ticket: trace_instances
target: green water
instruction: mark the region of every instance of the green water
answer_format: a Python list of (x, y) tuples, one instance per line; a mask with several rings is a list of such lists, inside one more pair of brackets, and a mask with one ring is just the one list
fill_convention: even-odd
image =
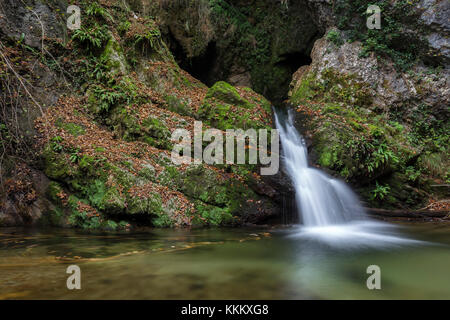
[[(399, 233), (428, 243), (381, 248), (336, 248), (323, 243), (290, 237), (296, 228), (244, 229), (156, 230), (129, 234), (95, 234), (69, 230), (32, 230), (8, 228), (0, 229), (0, 299), (378, 299), (382, 298), (427, 299), (450, 299), (450, 224), (404, 224)], [(81, 290), (68, 290), (66, 286), (66, 268), (74, 263), (81, 268)], [(378, 265), (381, 269), (381, 290), (368, 290), (366, 286), (366, 268), (370, 265)]]

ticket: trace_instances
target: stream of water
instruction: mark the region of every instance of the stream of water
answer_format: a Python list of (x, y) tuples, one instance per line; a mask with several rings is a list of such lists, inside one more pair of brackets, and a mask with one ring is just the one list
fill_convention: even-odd
[[(364, 246), (379, 247), (384, 247), (401, 244), (405, 245), (418, 243), (417, 240), (403, 238), (398, 236), (394, 226), (369, 219), (362, 208), (356, 195), (345, 183), (332, 177), (308, 164), (308, 154), (305, 142), (294, 126), (294, 117), (291, 109), (285, 116), (279, 111), (274, 113), (276, 126), (279, 131), (282, 148), (282, 156), (283, 160), (296, 192), (296, 203), (303, 222), (293, 236), (302, 239), (313, 239), (326, 242), (330, 245), (347, 248)], [(279, 117), (284, 117), (283, 122)]]

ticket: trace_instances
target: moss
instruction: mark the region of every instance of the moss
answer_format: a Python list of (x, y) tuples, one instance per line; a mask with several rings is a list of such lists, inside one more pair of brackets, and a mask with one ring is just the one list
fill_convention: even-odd
[(236, 223), (236, 219), (232, 217), (242, 215), (242, 209), (250, 198), (255, 201), (260, 198), (245, 184), (238, 180), (232, 179), (221, 180), (213, 170), (200, 166), (191, 166), (183, 173), (180, 185), (180, 191), (190, 198), (194, 200), (197, 212), (193, 223), (217, 225), (231, 224)]
[(219, 81), (214, 84), (208, 91), (206, 97), (209, 98), (215, 98), (219, 100), (230, 104), (234, 104), (244, 106), (248, 106), (248, 101), (242, 98), (234, 87), (227, 83), (223, 81)]
[(236, 220), (230, 212), (228, 208), (222, 208), (206, 204), (199, 201), (196, 204), (197, 215), (196, 213), (193, 223), (195, 225), (201, 225), (222, 226), (227, 226), (235, 224)]
[(124, 213), (127, 206), (126, 201), (126, 200), (123, 195), (121, 195), (119, 191), (115, 188), (108, 188), (105, 193), (101, 201), (100, 207), (101, 207), (109, 214), (117, 215), (122, 214)]
[(172, 149), (171, 137), (171, 133), (167, 126), (160, 120), (156, 118), (150, 117), (145, 119), (142, 124), (141, 129), (145, 134), (144, 141), (155, 147), (166, 149)]
[(164, 165), (164, 171), (161, 172), (158, 176), (158, 183), (162, 185), (167, 186), (171, 188), (176, 190), (180, 189), (180, 187), (182, 183), (181, 176), (182, 176), (177, 167), (170, 165), (172, 164), (167, 165), (168, 164)]
[(217, 182), (217, 173), (214, 171), (201, 166), (191, 166), (182, 174), (180, 186), (180, 190), (189, 197), (195, 199), (199, 199), (205, 202), (217, 205), (215, 201), (215, 196), (221, 189)]
[(192, 116), (194, 115), (194, 113), (188, 102), (183, 99), (178, 97), (178, 96), (170, 94), (164, 94), (163, 97), (164, 103), (164, 107), (169, 110), (177, 113), (181, 115)]
[(270, 103), (264, 98), (258, 95), (252, 91), (248, 91), (253, 101), (251, 102), (246, 99), (232, 86), (221, 80), (208, 90), (207, 94), (203, 102), (198, 111), (197, 116), (211, 126), (222, 130), (239, 128), (246, 129), (252, 128), (256, 129), (261, 128), (270, 128), (263, 119), (267, 116), (263, 112), (270, 112)]
[(44, 162), (44, 171), (47, 176), (52, 179), (59, 180), (63, 180), (69, 177), (73, 174), (73, 170), (69, 161), (65, 158), (63, 153), (59, 153), (54, 151), (50, 145), (47, 145), (44, 149), (42, 155)]
[(107, 67), (113, 75), (125, 74), (128, 68), (125, 56), (124, 55), (123, 50), (120, 45), (113, 36), (110, 36), (108, 41), (101, 56), (106, 62)]
[(330, 30), (332, 31), (329, 31), (326, 37), (327, 40), (332, 42), (337, 46), (341, 46), (344, 42), (340, 35), (339, 31), (335, 30)]
[(157, 215), (161, 215), (164, 213), (164, 209), (163, 209), (161, 196), (157, 193), (149, 193), (145, 198), (139, 197), (133, 197), (127, 199), (127, 213), (133, 215), (138, 214)]
[(62, 128), (69, 133), (74, 136), (77, 137), (85, 134), (85, 130), (82, 126), (75, 123), (63, 123), (61, 119), (57, 119), (56, 123), (55, 123), (58, 127)]
[(147, 165), (143, 165), (145, 166), (139, 171), (138, 175), (146, 180), (150, 181), (155, 182), (156, 178), (156, 171), (154, 167), (148, 164)]
[(62, 205), (61, 198), (57, 195), (60, 194), (63, 192), (63, 189), (60, 184), (54, 181), (51, 181), (48, 186), (46, 193), (49, 199), (54, 203), (58, 205)]

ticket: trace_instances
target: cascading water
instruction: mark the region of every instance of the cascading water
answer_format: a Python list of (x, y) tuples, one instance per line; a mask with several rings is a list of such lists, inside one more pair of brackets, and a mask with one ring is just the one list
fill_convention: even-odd
[(294, 127), (292, 112), (288, 112), (288, 120), (285, 127), (281, 125), (278, 115), (275, 114), (276, 125), (279, 132), (283, 150), (283, 156), (288, 173), (290, 175), (296, 191), (296, 203), (302, 214), (303, 222), (305, 226), (322, 226), (343, 223), (349, 221), (362, 219), (365, 215), (356, 197), (349, 187), (339, 180), (334, 179), (317, 169), (313, 168), (308, 165), (308, 161), (307, 148), (303, 139)]
[(295, 190), (296, 203), (303, 222), (300, 232), (295, 235), (323, 240), (334, 245), (368, 245), (372, 246), (413, 242), (418, 243), (418, 241), (400, 238), (386, 232), (394, 227), (388, 224), (370, 220), (366, 215), (355, 194), (345, 183), (333, 178), (321, 171), (308, 165), (308, 157), (306, 143), (294, 126), (293, 110), (289, 110), (287, 120), (283, 124), (280, 120), (280, 114), (275, 113), (276, 126), (279, 131), (282, 149), (282, 157), (288, 173), (293, 183)]

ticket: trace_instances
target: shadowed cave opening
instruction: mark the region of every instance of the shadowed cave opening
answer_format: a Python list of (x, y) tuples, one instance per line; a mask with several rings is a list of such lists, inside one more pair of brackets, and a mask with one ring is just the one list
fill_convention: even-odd
[[(186, 54), (178, 41), (174, 38), (170, 36), (170, 47), (174, 55), (177, 62), (181, 68), (205, 84), (210, 87), (217, 81), (229, 81), (226, 77), (230, 75), (230, 70), (224, 69), (224, 65), (220, 61), (220, 55), (214, 41), (210, 42), (202, 55), (190, 58)], [(279, 61), (272, 66), (273, 71), (284, 75), (284, 77), (278, 81), (271, 84), (267, 83), (263, 91), (256, 88), (251, 88), (262, 94), (275, 105), (280, 105), (287, 97), (290, 83), (292, 79), (292, 75), (303, 65), (308, 65), (311, 63), (310, 50), (306, 52), (293, 52), (284, 54), (279, 57)]]
[(216, 47), (216, 43), (213, 41), (211, 41), (202, 55), (195, 57), (190, 59), (182, 55), (180, 57), (180, 52), (178, 52), (176, 57), (177, 61), (181, 68), (186, 71), (194, 77), (210, 87), (216, 82), (221, 80), (219, 74), (219, 59)]
[(302, 66), (311, 64), (312, 60), (310, 56), (310, 51), (306, 52), (295, 52), (284, 54), (280, 56), (280, 60), (274, 65), (274, 69), (278, 69), (284, 74), (286, 75), (278, 85), (277, 87), (271, 88), (267, 88), (267, 91), (263, 94), (275, 105), (281, 105), (283, 101), (287, 99), (288, 97), (289, 86), (292, 80), (293, 74)]

